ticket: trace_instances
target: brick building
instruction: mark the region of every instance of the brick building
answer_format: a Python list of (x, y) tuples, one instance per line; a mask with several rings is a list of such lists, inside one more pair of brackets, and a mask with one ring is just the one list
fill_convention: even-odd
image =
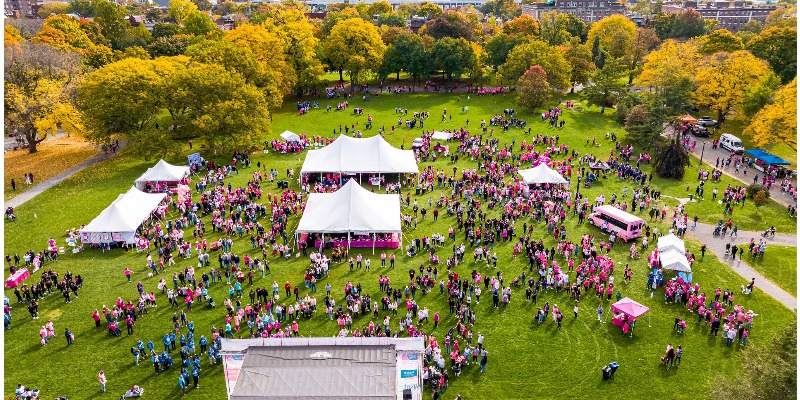
[(756, 20), (763, 23), (768, 15), (778, 7), (764, 4), (760, 5), (749, 5), (740, 0), (734, 1), (720, 1), (698, 4), (697, 1), (688, 1), (672, 3), (665, 3), (662, 7), (662, 12), (666, 14), (673, 13), (680, 13), (690, 8), (695, 10), (700, 13), (702, 17), (719, 21), (719, 26), (724, 29), (734, 32), (738, 31), (746, 23), (751, 20)]
[(551, 11), (555, 11), (562, 13), (572, 14), (579, 18), (586, 23), (595, 22), (614, 14), (625, 14), (626, 8), (624, 3), (604, 0), (556, 0), (543, 3), (538, 3), (522, 5), (522, 13), (528, 15), (538, 20), (541, 14)]

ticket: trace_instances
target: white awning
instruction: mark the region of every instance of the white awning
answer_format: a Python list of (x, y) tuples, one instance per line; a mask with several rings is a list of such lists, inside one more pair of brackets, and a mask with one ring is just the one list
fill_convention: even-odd
[(452, 133), (448, 132), (438, 131), (434, 131), (431, 137), (432, 139), (439, 140), (448, 140), (452, 137)]
[(686, 251), (684, 242), (674, 234), (670, 234), (658, 238), (657, 249), (661, 252), (665, 252), (671, 250), (678, 250), (682, 255)]
[(559, 173), (553, 170), (543, 163), (540, 163), (537, 167), (519, 171), (519, 172), (526, 184), (543, 184), (547, 183), (556, 184), (565, 184), (569, 182), (562, 177)]
[(123, 234), (126, 242), (143, 222), (148, 219), (150, 215), (168, 195), (164, 193), (145, 193), (132, 186), (129, 191), (121, 195), (80, 231), (84, 237), (93, 238), (87, 242), (96, 243), (100, 242), (95, 234)]
[(284, 140), (288, 142), (296, 142), (301, 140), (299, 136), (296, 134), (290, 131), (287, 130), (282, 133), (281, 133), (280, 137)]
[(187, 166), (177, 166), (169, 164), (162, 159), (157, 164), (150, 168), (135, 181), (136, 187), (140, 189), (144, 187), (145, 183), (150, 182), (177, 182), (189, 175), (191, 169)]
[(393, 194), (375, 194), (359, 186), (352, 178), (342, 187), (334, 193), (314, 193), (310, 194), (304, 211), (296, 231), (314, 233), (320, 232), (331, 233), (357, 232), (396, 233), (401, 232), (401, 224), (400, 201), (398, 196)]
[(674, 249), (671, 249), (664, 252), (659, 252), (659, 256), (661, 263), (663, 269), (689, 273), (692, 271), (690, 264), (684, 253)]
[(342, 135), (323, 149), (308, 151), (300, 173), (344, 172), (355, 173), (418, 173), (419, 171), (413, 151), (409, 150), (400, 150), (387, 143), (380, 135), (367, 138), (354, 138)]

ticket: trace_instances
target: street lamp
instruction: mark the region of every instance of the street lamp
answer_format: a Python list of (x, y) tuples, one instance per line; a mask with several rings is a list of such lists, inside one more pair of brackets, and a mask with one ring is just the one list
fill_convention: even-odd
[(706, 144), (706, 140), (703, 140), (703, 146), (701, 152), (700, 164), (700, 168), (702, 168), (702, 165), (704, 153), (704, 149)]

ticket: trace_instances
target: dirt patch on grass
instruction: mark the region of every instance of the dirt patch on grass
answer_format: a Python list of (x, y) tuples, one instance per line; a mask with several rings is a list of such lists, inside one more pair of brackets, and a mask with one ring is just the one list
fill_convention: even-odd
[[(8, 200), (27, 190), (31, 187), (25, 184), (24, 174), (32, 173), (34, 177), (34, 184), (41, 182), (79, 164), (99, 152), (94, 145), (73, 138), (61, 137), (44, 142), (37, 146), (38, 152), (30, 155), (26, 149), (11, 151), (4, 153), (4, 199)], [(10, 182), (12, 178), (16, 181), (16, 190), (12, 190)]]

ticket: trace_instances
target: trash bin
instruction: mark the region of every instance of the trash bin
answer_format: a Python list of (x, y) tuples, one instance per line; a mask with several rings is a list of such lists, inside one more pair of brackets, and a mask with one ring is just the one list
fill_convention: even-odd
[(418, 186), (415, 191), (416, 195), (420, 195), (421, 190), (422, 189)]
[(602, 368), (602, 372), (603, 380), (608, 380), (611, 376), (611, 367), (607, 365)]
[(613, 362), (608, 365), (609, 370), (610, 368), (609, 379), (613, 379), (613, 377), (615, 373), (619, 366), (620, 365), (616, 362)]

